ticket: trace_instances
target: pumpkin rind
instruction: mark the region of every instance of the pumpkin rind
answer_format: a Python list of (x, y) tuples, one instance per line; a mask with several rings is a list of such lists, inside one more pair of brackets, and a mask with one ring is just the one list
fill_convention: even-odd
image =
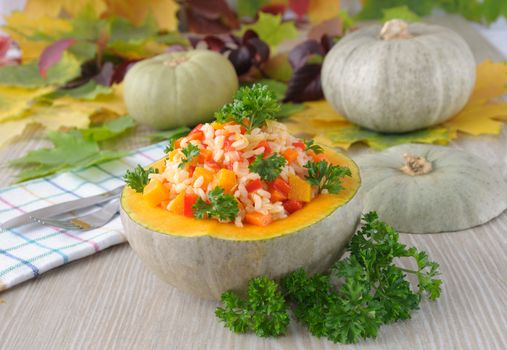
[(134, 65), (128, 72), (124, 80), (124, 98), (129, 114), (139, 122), (160, 129), (174, 128), (180, 126), (190, 126), (211, 120), (215, 111), (225, 104), (231, 101), (234, 94), (238, 87), (238, 80), (234, 68), (227, 58), (215, 52), (206, 50), (195, 50), (184, 52), (177, 52), (159, 55), (142, 61)]
[[(358, 160), (361, 170), (363, 182), (360, 195), (363, 201), (364, 213), (375, 209), (381, 218), (401, 232), (412, 233), (430, 233), (456, 231), (465, 229), (483, 224), (501, 214), (507, 207), (507, 185), (498, 172), (482, 160), (465, 152), (446, 147), (426, 145), (400, 145), (388, 149), (380, 153), (361, 156)], [(399, 169), (404, 166), (404, 154), (422, 156), (432, 163), (432, 170), (425, 175), (409, 176)]]
[(475, 61), (472, 53), (465, 41), (456, 33), (441, 26), (419, 23), (411, 23), (407, 28), (415, 37), (407, 39), (382, 40), (379, 36), (381, 26), (367, 27), (349, 34), (337, 43), (325, 58), (322, 70), (322, 86), (325, 97), (334, 108), (352, 122), (375, 131), (396, 133), (415, 130), (438, 124), (450, 118), (463, 108), (471, 94), (475, 83)]
[(339, 258), (353, 233), (357, 225), (361, 209), (356, 194), (360, 184), (358, 168), (349, 158), (337, 154), (330, 160), (338, 160), (338, 164), (351, 167), (353, 176), (344, 180), (344, 186), (347, 190), (341, 195), (321, 195), (302, 209), (291, 215), (286, 219), (276, 221), (264, 227), (246, 225), (243, 229), (231, 224), (222, 224), (212, 220), (197, 220), (170, 213), (160, 208), (151, 208), (140, 200), (140, 195), (126, 188), (122, 196), (121, 217), (129, 243), (148, 268), (165, 281), (179, 289), (206, 299), (219, 299), (222, 292), (231, 289), (241, 291), (245, 289), (249, 280), (254, 277), (266, 274), (276, 279), (302, 266), (311, 272), (324, 271)]

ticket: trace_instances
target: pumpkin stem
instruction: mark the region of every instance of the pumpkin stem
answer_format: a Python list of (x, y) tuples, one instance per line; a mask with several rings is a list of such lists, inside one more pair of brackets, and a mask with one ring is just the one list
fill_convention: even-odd
[(384, 40), (403, 39), (409, 39), (414, 37), (408, 30), (408, 22), (398, 19), (394, 19), (386, 22), (383, 26), (380, 33), (380, 37)]
[(415, 176), (429, 174), (432, 170), (432, 163), (422, 156), (418, 156), (409, 154), (404, 154), (405, 165), (400, 168), (402, 172), (410, 176)]

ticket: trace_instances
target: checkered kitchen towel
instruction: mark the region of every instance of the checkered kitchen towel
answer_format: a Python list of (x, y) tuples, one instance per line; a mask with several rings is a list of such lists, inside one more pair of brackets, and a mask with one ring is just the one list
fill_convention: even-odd
[[(100, 228), (84, 232), (70, 231), (33, 224), (0, 232), (0, 291), (37, 276), (49, 270), (77, 259), (96, 253), (113, 245), (125, 242), (119, 217), (117, 217), (108, 224)], [(0, 222), (4, 222), (20, 214), (57, 203), (76, 199), (102, 193), (115, 188), (124, 183), (121, 179), (127, 168), (131, 168), (137, 164), (146, 165), (162, 157), (165, 144), (159, 143), (141, 149), (122, 159), (111, 161), (85, 169), (36, 180), (0, 189)]]

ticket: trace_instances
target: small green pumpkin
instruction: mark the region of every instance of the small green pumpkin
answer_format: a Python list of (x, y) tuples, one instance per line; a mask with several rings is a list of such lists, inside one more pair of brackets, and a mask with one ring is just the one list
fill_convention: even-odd
[(364, 211), (374, 210), (387, 222), (401, 232), (416, 233), (430, 233), (462, 230), (485, 223), (502, 213), (507, 207), (507, 186), (499, 173), (482, 160), (465, 152), (447, 147), (427, 145), (399, 145), (378, 153), (361, 156), (358, 160), (363, 180), (361, 195)]
[(124, 80), (124, 98), (129, 114), (140, 123), (159, 129), (166, 129), (181, 126), (190, 126), (211, 120), (215, 111), (225, 104), (231, 101), (238, 86), (238, 80), (234, 68), (227, 58), (215, 52), (206, 50), (193, 50), (195, 51), (177, 52), (159, 55), (142, 61), (134, 65), (128, 72)]
[(325, 97), (337, 111), (351, 121), (366, 128), (382, 132), (405, 132), (419, 129), (438, 124), (450, 118), (463, 108), (470, 96), (475, 82), (475, 62), (471, 51), (466, 43), (458, 34), (444, 27), (421, 23), (408, 24), (399, 20), (393, 20), (385, 23), (384, 27), (376, 26), (362, 28), (344, 37), (326, 56), (322, 70), (322, 86)]

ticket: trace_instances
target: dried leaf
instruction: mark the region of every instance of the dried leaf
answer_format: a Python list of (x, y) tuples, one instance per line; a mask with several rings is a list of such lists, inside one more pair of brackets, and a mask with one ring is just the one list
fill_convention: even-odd
[(27, 64), (20, 65), (6, 66), (0, 68), (0, 85), (27, 87), (31, 88), (63, 84), (80, 74), (80, 63), (74, 56), (66, 52), (65, 52), (61, 60), (47, 70), (47, 77), (46, 79), (41, 76), (38, 66), (36, 62), (31, 62)]
[(44, 99), (52, 100), (66, 96), (81, 100), (93, 100), (97, 99), (100, 95), (110, 95), (113, 91), (110, 87), (98, 84), (91, 79), (89, 82), (76, 88), (68, 89), (63, 89), (57, 90), (49, 94), (43, 96)]
[(95, 99), (87, 101), (70, 96), (65, 96), (54, 100), (54, 106), (70, 106), (74, 109), (87, 111), (98, 112), (103, 109), (112, 111), (118, 115), (128, 114), (123, 99), (123, 89), (122, 85), (114, 85), (111, 87), (112, 93), (105, 95), (98, 95)]
[(267, 43), (274, 52), (277, 45), (286, 40), (295, 38), (299, 35), (293, 21), (282, 22), (282, 15), (273, 15), (261, 12), (259, 15), (259, 19), (254, 24), (246, 25), (241, 28), (242, 33), (249, 29), (251, 29), (259, 35), (260, 39)]
[(46, 16), (55, 18), (61, 15), (75, 16), (88, 7), (92, 8), (98, 13), (102, 13), (106, 8), (105, 4), (103, 0), (88, 0), (84, 1), (74, 0), (53, 0), (49, 1), (45, 0), (28, 0), (25, 6), (24, 12), (29, 16), (33, 18), (37, 18), (41, 16)]
[(66, 20), (55, 18), (45, 17), (45, 16), (33, 18), (25, 12), (13, 12), (11, 15), (5, 18), (6, 23), (2, 30), (8, 33), (19, 46), (22, 54), (23, 62), (30, 62), (38, 59), (45, 47), (53, 41), (57, 37), (63, 33), (69, 32), (72, 28), (71, 24)]
[(51, 92), (54, 88), (50, 87), (38, 88), (33, 89), (18, 87), (0, 86), (0, 106), (3, 106), (0, 110), (0, 122), (3, 122), (7, 120), (17, 119), (23, 115), (25, 111), (33, 105), (36, 99)]
[(335, 17), (339, 14), (340, 8), (340, 0), (313, 0), (309, 2), (308, 14), (309, 18), (312, 23), (319, 23), (328, 19)]
[(72, 38), (65, 39), (61, 39), (53, 43), (45, 48), (40, 57), (38, 62), (38, 66), (40, 74), (44, 79), (47, 79), (47, 73), (48, 69), (56, 64), (61, 60), (65, 50), (76, 43), (76, 39)]
[(141, 1), (137, 0), (104, 0), (107, 6), (107, 9), (104, 15), (109, 16), (115, 15), (124, 17), (134, 24), (138, 26), (142, 24), (149, 13), (153, 14), (154, 17), (158, 26), (161, 30), (172, 31), (176, 30), (178, 25), (176, 14), (178, 10), (179, 6), (175, 0), (145, 0)]
[(490, 60), (486, 60), (477, 65), (476, 81), (474, 90), (471, 97), (471, 100), (484, 101), (494, 97), (500, 96), (507, 93), (507, 63), (505, 62), (495, 63)]

